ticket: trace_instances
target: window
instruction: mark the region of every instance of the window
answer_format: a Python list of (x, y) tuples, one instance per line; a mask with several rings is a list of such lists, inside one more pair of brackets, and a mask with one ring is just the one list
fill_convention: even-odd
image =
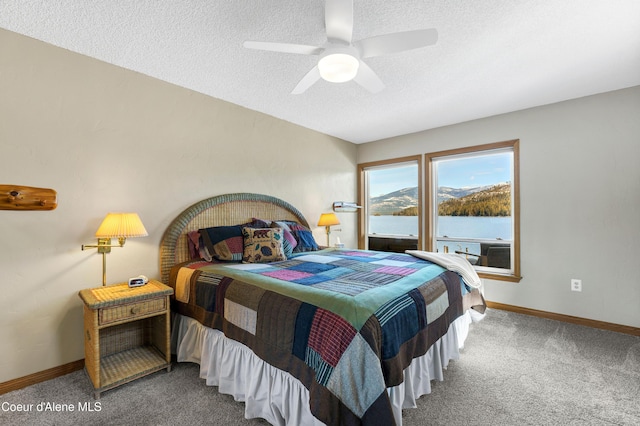
[(421, 215), (421, 156), (414, 156), (391, 160), (369, 163), (359, 165), (359, 202), (363, 207), (360, 217), (358, 243), (360, 248), (375, 250), (401, 252), (408, 249), (416, 249), (420, 247)]
[(427, 251), (454, 252), (462, 254), (474, 265), (480, 276), (487, 278), (514, 281), (520, 281), (519, 246), (519, 228), (518, 141), (514, 140), (474, 147), (426, 154), (428, 204), (427, 233)]

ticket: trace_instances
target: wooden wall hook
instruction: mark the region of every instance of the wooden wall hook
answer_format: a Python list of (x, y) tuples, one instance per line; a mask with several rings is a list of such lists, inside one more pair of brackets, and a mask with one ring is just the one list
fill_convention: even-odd
[(57, 194), (55, 190), (46, 188), (42, 188), (14, 185), (8, 185), (0, 184), (0, 210), (54, 210), (57, 206)]

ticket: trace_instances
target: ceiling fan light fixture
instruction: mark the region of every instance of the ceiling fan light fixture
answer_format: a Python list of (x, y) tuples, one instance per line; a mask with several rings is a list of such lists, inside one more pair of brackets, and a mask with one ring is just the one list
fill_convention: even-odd
[(247, 48), (277, 52), (319, 56), (317, 64), (309, 71), (304, 76), (290, 93), (296, 95), (303, 93), (320, 79), (334, 83), (353, 81), (372, 93), (378, 93), (386, 87), (383, 82), (365, 60), (369, 58), (393, 54), (432, 45), (437, 42), (438, 34), (435, 29), (412, 30), (378, 35), (353, 41), (353, 16), (354, 0), (325, 0), (325, 26), (327, 41), (323, 46), (272, 42), (246, 41), (242, 44)]
[(329, 82), (338, 83), (347, 82), (355, 78), (357, 74), (359, 66), (359, 59), (348, 53), (331, 53), (324, 56), (319, 60), (318, 65), (320, 76), (325, 80)]

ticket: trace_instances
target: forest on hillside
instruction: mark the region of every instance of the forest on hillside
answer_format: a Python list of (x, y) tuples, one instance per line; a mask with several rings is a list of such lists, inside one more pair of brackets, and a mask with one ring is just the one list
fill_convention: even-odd
[(418, 214), (418, 209), (417, 205), (412, 207), (408, 207), (401, 210), (393, 213), (393, 216), (417, 216)]
[[(510, 183), (503, 183), (457, 198), (452, 198), (441, 202), (438, 206), (438, 216), (487, 216), (492, 217), (507, 216), (511, 216), (511, 187)], [(412, 206), (393, 211), (392, 206), (386, 205), (388, 212), (376, 212), (374, 215), (392, 214), (394, 216), (418, 216), (418, 206)]]
[(497, 185), (491, 188), (464, 197), (447, 200), (438, 205), (438, 216), (511, 216), (511, 202), (510, 185)]

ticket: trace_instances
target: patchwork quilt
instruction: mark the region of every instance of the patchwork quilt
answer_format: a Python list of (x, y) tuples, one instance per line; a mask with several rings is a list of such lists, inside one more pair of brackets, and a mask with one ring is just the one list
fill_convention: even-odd
[(403, 379), (403, 371), (415, 357), (423, 356), (432, 344), (446, 333), (450, 324), (472, 303), (464, 299), (478, 298), (478, 290), (467, 287), (459, 275), (429, 261), (406, 254), (368, 251), (327, 249), (315, 252), (300, 253), (287, 260), (268, 264), (187, 262), (173, 268), (170, 281), (175, 290), (171, 306), (175, 312), (194, 318), (206, 326), (220, 330), (228, 337), (243, 343), (269, 364), (291, 373), (309, 390), (311, 413), (326, 424), (395, 424), (386, 388), (400, 384)]

